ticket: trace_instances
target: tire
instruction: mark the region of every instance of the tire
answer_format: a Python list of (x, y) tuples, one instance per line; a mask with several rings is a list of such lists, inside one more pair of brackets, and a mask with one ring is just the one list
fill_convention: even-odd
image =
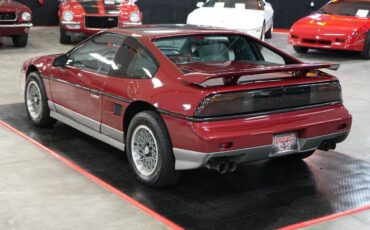
[(307, 53), (309, 49), (309, 48), (298, 46), (293, 46), (293, 49), (298, 53)]
[(273, 27), (271, 27), (265, 34), (265, 38), (270, 39), (272, 38), (272, 31)]
[(367, 60), (370, 59), (370, 30), (367, 35), (367, 39), (366, 37), (364, 48), (360, 55), (361, 57), (362, 58)]
[(72, 43), (72, 39), (71, 36), (68, 35), (66, 30), (61, 26), (60, 27), (60, 43), (63, 44), (70, 44)]
[(35, 72), (31, 72), (27, 77), (26, 83), (25, 94), (25, 103), (27, 114), (29, 118), (35, 126), (40, 127), (46, 127), (53, 124), (57, 121), (50, 117), (50, 112), (47, 101), (48, 101), (45, 89), (43, 83), (39, 74)]
[[(156, 112), (148, 110), (148, 111), (141, 112), (134, 116), (129, 125), (126, 142), (126, 151), (128, 160), (131, 167), (138, 180), (148, 186), (153, 187), (161, 187), (175, 183), (180, 178), (180, 172), (175, 171), (175, 160), (169, 135), (164, 122)], [(147, 165), (143, 164), (143, 159), (138, 159), (141, 156), (148, 159), (151, 158), (152, 165)], [(142, 145), (140, 149), (139, 145)]]
[(309, 151), (301, 153), (293, 154), (285, 156), (274, 158), (272, 158), (272, 160), (276, 160), (281, 161), (281, 160), (286, 161), (293, 161), (302, 160), (309, 157), (314, 154), (316, 150), (312, 150), (310, 151)]
[(28, 34), (22, 34), (24, 35), (20, 35), (12, 36), (13, 43), (15, 47), (25, 47), (27, 45), (28, 41)]

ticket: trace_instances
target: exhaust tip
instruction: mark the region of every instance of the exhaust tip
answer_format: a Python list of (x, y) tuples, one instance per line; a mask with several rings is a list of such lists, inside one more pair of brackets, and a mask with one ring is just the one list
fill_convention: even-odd
[(237, 168), (237, 164), (235, 162), (231, 161), (214, 161), (206, 164), (205, 167), (211, 170), (214, 170), (220, 173), (221, 174), (225, 174), (229, 172), (235, 172)]
[(237, 168), (237, 164), (234, 162), (230, 162), (229, 167), (230, 172), (235, 172)]
[(218, 171), (222, 174), (226, 174), (229, 170), (229, 164), (227, 162), (223, 162), (221, 163), (220, 163), (218, 167)]

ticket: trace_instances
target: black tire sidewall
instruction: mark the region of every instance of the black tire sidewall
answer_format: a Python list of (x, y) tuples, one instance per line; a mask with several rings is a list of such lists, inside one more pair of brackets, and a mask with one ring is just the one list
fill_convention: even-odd
[(370, 31), (368, 31), (367, 36), (365, 42), (364, 48), (362, 52), (361, 53), (361, 57), (365, 59), (370, 59)]
[(72, 41), (71, 36), (67, 35), (66, 31), (61, 25), (60, 28), (60, 43), (63, 44), (70, 44)]
[(17, 35), (12, 37), (13, 43), (15, 47), (25, 47), (27, 45), (28, 41), (28, 34), (24, 34), (22, 35)]
[(265, 37), (265, 38), (270, 39), (272, 38), (272, 32), (273, 26), (266, 32)]
[(307, 53), (309, 49), (310, 48), (298, 46), (293, 46), (293, 49), (298, 53)]
[[(43, 82), (39, 74), (35, 72), (32, 72), (27, 75), (24, 97), (28, 118), (36, 125), (39, 126), (43, 126), (47, 124), (52, 119), (48, 116), (50, 115), (50, 111), (48, 105), (48, 100)], [(37, 119), (33, 119), (29, 112), (27, 104), (27, 92), (28, 86), (32, 81), (36, 83), (38, 86), (40, 90), (42, 102), (42, 112), (41, 116)]]
[[(168, 133), (164, 123), (161, 119), (160, 116), (153, 111), (145, 111), (137, 114), (132, 120), (129, 126), (127, 135), (126, 144), (126, 151), (128, 160), (132, 169), (139, 180), (147, 185), (155, 187), (159, 187), (163, 185), (166, 185), (172, 182), (170, 176), (174, 173), (174, 158), (172, 150), (172, 146), (170, 142)], [(153, 174), (149, 176), (142, 175), (138, 170), (135, 165), (132, 154), (131, 147), (131, 142), (133, 137), (133, 133), (136, 128), (141, 125), (143, 125), (150, 129), (154, 136), (156, 140), (158, 149), (158, 161), (157, 166)]]

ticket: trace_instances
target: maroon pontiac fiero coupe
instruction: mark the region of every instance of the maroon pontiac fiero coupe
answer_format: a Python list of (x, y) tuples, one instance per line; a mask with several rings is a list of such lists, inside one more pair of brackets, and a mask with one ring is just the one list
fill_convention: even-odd
[(26, 47), (28, 40), (28, 34), (29, 30), (32, 25), (31, 21), (32, 15), (31, 10), (26, 6), (22, 4), (12, 0), (0, 0), (0, 36), (8, 37), (12, 37), (13, 42), (15, 47)]
[(130, 165), (140, 181), (152, 186), (161, 186), (175, 182), (179, 176), (179, 171), (204, 167), (217, 170), (223, 173), (235, 170), (238, 163), (272, 158), (285, 157), (300, 159), (310, 156), (316, 149), (326, 150), (334, 149), (337, 143), (346, 139), (351, 127), (351, 116), (342, 103), (341, 88), (337, 78), (319, 70), (338, 67), (330, 64), (305, 64), (259, 40), (239, 32), (190, 26), (158, 25), (106, 30), (91, 37), (67, 53), (34, 58), (24, 63), (22, 70), (22, 79), (28, 116), (35, 125), (44, 126), (52, 124), (58, 120), (126, 152)]

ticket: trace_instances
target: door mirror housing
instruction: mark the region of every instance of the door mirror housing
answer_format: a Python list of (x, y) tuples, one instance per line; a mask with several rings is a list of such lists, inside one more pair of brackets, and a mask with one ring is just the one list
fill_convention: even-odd
[(199, 2), (195, 5), (199, 8), (200, 8), (204, 6), (204, 2)]
[(67, 54), (63, 54), (63, 55), (56, 57), (53, 62), (53, 66), (56, 67), (62, 67), (66, 65), (68, 59), (68, 55)]

